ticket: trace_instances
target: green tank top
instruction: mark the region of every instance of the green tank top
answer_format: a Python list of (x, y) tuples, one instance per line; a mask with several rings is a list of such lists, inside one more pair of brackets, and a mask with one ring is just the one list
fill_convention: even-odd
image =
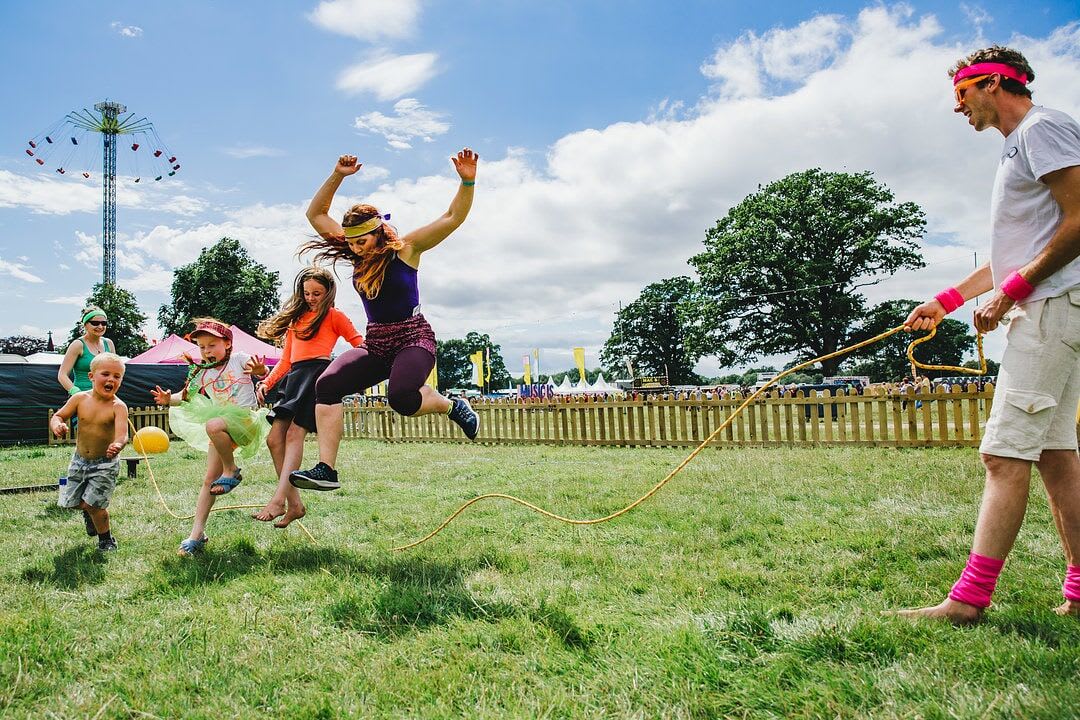
[[(90, 371), (90, 365), (94, 356), (83, 338), (80, 338), (83, 348), (76, 360), (72, 370), (72, 379), (75, 386), (81, 391), (90, 390), (92, 385), (88, 375)], [(104, 351), (115, 352), (115, 347), (108, 338), (103, 338), (102, 344)]]

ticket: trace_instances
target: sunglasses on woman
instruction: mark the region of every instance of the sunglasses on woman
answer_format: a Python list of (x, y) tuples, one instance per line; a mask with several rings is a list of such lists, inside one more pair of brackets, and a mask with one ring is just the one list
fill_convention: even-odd
[(108, 321), (104, 320), (90, 320), (87, 324), (97, 327), (108, 327)]

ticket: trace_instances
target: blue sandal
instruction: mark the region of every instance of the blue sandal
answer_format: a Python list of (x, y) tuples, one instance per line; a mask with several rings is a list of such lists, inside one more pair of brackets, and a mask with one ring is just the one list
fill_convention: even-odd
[(189, 538), (182, 541), (177, 552), (180, 557), (189, 557), (203, 550), (208, 541), (208, 537), (204, 535), (202, 539), (194, 540)]
[(237, 468), (234, 478), (223, 475), (211, 484), (211, 492), (216, 487), (224, 488), (220, 493), (211, 493), (215, 496), (221, 496), (227, 494), (237, 487), (242, 481), (242, 476), (240, 468)]

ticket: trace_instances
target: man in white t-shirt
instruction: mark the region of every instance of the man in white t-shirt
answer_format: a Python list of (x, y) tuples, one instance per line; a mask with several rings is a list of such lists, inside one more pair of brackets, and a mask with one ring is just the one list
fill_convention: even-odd
[(1080, 383), (1080, 124), (1064, 113), (1033, 104), (1028, 86), (1035, 74), (1020, 52), (997, 46), (974, 52), (950, 70), (956, 98), (954, 111), (963, 115), (977, 132), (993, 127), (1005, 137), (991, 200), (991, 261), (914, 310), (905, 322), (912, 330), (929, 330), (968, 299), (993, 291), (992, 298), (974, 312), (977, 331), (992, 332), (1003, 320), (1008, 322), (1007, 341), (991, 413), (979, 451), (986, 469), (986, 481), (969, 562), (947, 598), (938, 606), (902, 611), (904, 616), (942, 618), (958, 623), (976, 622), (989, 604), (999, 574), (1024, 519), (1033, 462), (1039, 470), (1066, 556), (1065, 601), (1056, 612), (1080, 616), (1080, 457), (1077, 453), (1076, 420)]

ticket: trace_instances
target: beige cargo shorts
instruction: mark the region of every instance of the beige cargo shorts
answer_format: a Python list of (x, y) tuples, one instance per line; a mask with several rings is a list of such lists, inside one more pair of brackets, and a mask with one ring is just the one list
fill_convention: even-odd
[(1007, 345), (1000, 368), (991, 412), (980, 447), (980, 453), (1038, 462), (1042, 450), (1077, 450), (1076, 426), (1080, 388), (1080, 288), (1059, 296), (1033, 301), (1011, 311), (1007, 334)]

